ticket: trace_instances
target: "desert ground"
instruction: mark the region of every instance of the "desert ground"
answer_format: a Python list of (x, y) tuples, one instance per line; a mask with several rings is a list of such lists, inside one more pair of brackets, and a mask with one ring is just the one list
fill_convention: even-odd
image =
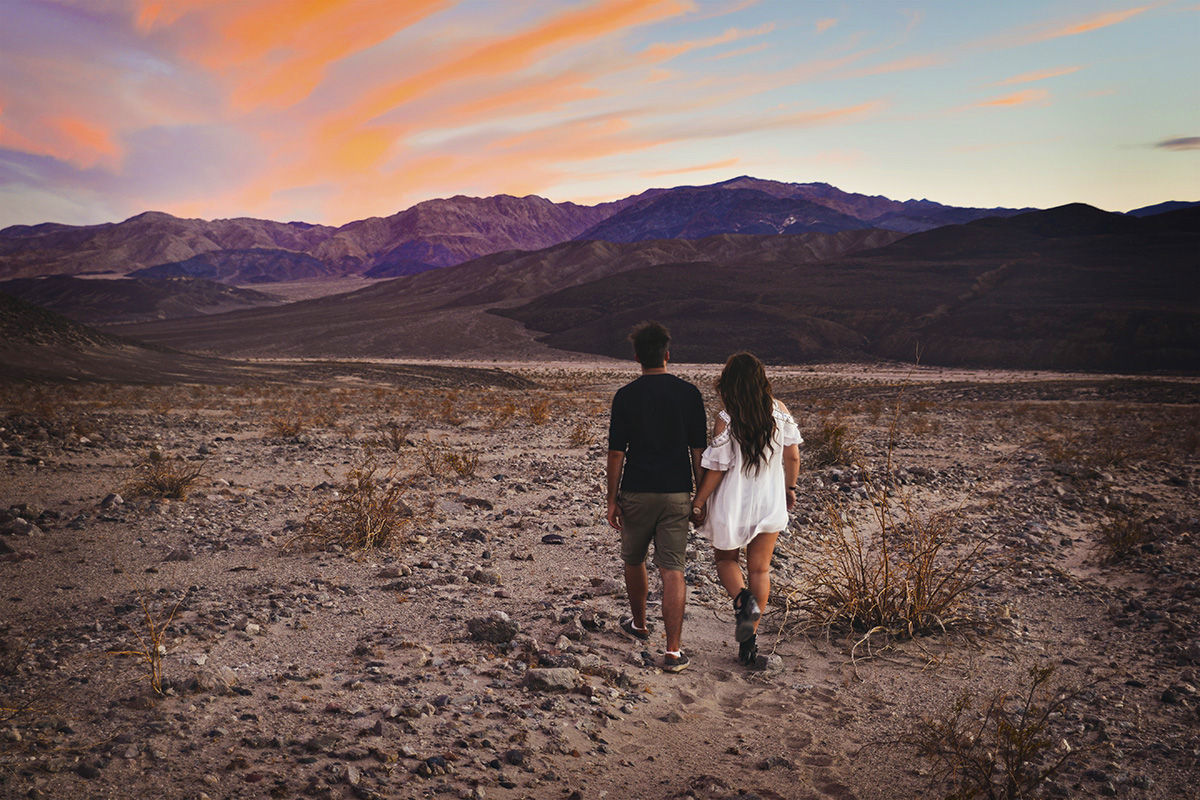
[[(774, 594), (760, 628), (761, 657), (752, 669), (737, 664), (730, 602), (717, 582), (707, 541), (692, 537), (684, 673), (662, 673), (661, 623), (647, 645), (622, 637), (617, 622), (627, 610), (615, 533), (604, 522), (605, 433), (611, 393), (637, 375), (631, 363), (295, 365), (276, 383), (244, 379), (188, 385), (4, 384), (0, 395), (0, 796), (18, 798), (693, 798), (939, 798), (1006, 784), (1005, 763), (1022, 797), (1188, 798), (1200, 793), (1200, 552), (1200, 379), (844, 365), (771, 369), (775, 393), (792, 408), (806, 440), (799, 502), (774, 560)], [(927, 576), (963, 591), (915, 620), (854, 621), (829, 611), (828, 581), (838, 552), (876, 557), (885, 543), (897, 576), (929, 554)], [(388, 546), (361, 549), (342, 539), (353, 512), (392, 524)], [(672, 366), (703, 389), (713, 418), (715, 366)], [(148, 483), (155, 468), (186, 483), (186, 498), (160, 497)], [(911, 535), (925, 532), (936, 546), (919, 551)]]

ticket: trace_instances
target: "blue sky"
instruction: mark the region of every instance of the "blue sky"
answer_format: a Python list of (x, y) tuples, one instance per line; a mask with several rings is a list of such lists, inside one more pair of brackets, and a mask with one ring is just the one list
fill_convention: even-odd
[(422, 200), (458, 195), (527, 194), (591, 204), (662, 186), (711, 183), (744, 174), (784, 181), (830, 183), (848, 191), (969, 206), (1046, 207), (1080, 201), (1118, 212), (1167, 200), (1200, 200), (1200, 6), (1195, 2), (835, 2), (639, 0), (568, 2), (294, 0), (287, 3), (189, 0), (97, 3), (8, 0), (0, 6), (0, 225), (49, 221), (82, 224), (116, 221), (150, 209), (202, 219), (243, 216), (335, 224), (394, 213)]

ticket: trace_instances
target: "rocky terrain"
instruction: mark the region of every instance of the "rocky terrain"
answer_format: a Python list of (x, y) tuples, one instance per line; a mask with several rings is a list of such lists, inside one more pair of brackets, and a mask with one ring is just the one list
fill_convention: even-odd
[[(966, 691), (974, 725), (997, 691), (1023, 702), (1030, 667), (1052, 667), (1056, 705), (1036, 762), (1070, 756), (1034, 797), (1194, 797), (1200, 768), (1200, 555), (1197, 551), (1200, 390), (1195, 380), (846, 366), (773, 369), (774, 388), (795, 414), (807, 439), (801, 498), (774, 562), (776, 602), (763, 617), (763, 656), (753, 670), (737, 665), (731, 614), (702, 539), (692, 541), (684, 645), (693, 663), (679, 676), (661, 673), (661, 625), (647, 646), (622, 638), (616, 624), (626, 608), (615, 536), (603, 520), (604, 434), (611, 392), (635, 375), (629, 364), (363, 364), (292, 365), (272, 383), (246, 373), (208, 384), (3, 384), (0, 426), (0, 794), (6, 797), (327, 798), (882, 798), (945, 795), (947, 785), (914, 741), (923, 721), (945, 720)], [(867, 532), (881, 480), (924, 518), (941, 509), (954, 515), (946, 557), (990, 536), (984, 568), (1005, 567), (966, 594), (947, 631), (918, 635), (814, 627), (805, 612), (805, 558), (830, 540), (829, 510)], [(374, 471), (373, 491), (399, 497), (396, 546), (363, 552), (305, 537), (352, 489), (353, 471)], [(184, 500), (139, 494), (154, 463), (200, 471)], [(704, 390), (712, 416), (714, 367), (679, 367)], [(148, 652), (160, 652), (163, 696), (147, 680)]]

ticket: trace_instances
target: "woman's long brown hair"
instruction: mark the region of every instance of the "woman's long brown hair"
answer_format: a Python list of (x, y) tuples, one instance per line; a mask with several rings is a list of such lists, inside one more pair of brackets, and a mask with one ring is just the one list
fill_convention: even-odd
[(773, 448), (771, 444), (776, 425), (773, 415), (773, 401), (764, 366), (753, 354), (743, 352), (732, 355), (728, 360), (717, 382), (717, 390), (731, 419), (731, 433), (742, 453), (745, 471), (749, 472), (752, 467), (756, 474), (766, 462)]

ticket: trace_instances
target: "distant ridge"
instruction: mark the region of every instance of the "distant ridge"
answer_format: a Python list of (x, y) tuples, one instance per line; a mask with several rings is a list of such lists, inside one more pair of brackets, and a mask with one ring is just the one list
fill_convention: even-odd
[(105, 274), (145, 277), (197, 277), (237, 285), (356, 276), (385, 278), (409, 275), (462, 263), (484, 255), (511, 250), (537, 251), (572, 239), (629, 242), (671, 238), (700, 239), (725, 233), (762, 234), (826, 232), (875, 228), (910, 233), (989, 216), (1016, 213), (1013, 209), (960, 209), (924, 200), (899, 201), (844, 192), (824, 183), (795, 184), (741, 177), (708, 186), (652, 189), (617, 201), (591, 206), (553, 202), (537, 196), (453, 197), (422, 202), (393, 215), (354, 221), (338, 227), (243, 218), (219, 220), (180, 219), (160, 212), (145, 212), (123, 222), (81, 227), (52, 223), (13, 226), (0, 231), (0, 279), (60, 275)]
[(719, 362), (731, 351), (746, 348), (778, 364), (839, 358), (889, 358), (941, 365), (1138, 372), (1157, 370), (1200, 371), (1200, 279), (1195, 262), (1200, 248), (1200, 209), (1186, 209), (1140, 219), (1074, 204), (1005, 218), (989, 218), (912, 235), (886, 246), (820, 262), (766, 264), (748, 270), (717, 264), (672, 265), (631, 271), (543, 295), (523, 305), (497, 311), (542, 333), (538, 340), (555, 348), (619, 357), (629, 348), (623, 336), (638, 319), (655, 318), (669, 325), (678, 337), (672, 353), (680, 361)]

